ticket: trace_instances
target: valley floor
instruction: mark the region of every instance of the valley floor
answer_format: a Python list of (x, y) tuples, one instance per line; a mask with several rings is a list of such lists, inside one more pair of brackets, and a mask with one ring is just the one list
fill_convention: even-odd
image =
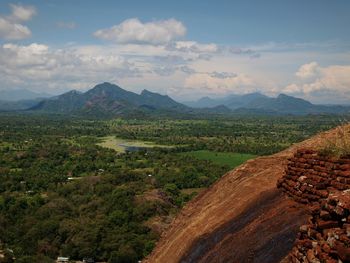
[[(10, 249), (18, 262), (51, 262), (59, 256), (67, 256), (74, 260), (81, 260), (88, 256), (98, 261), (119, 261), (136, 262), (150, 254), (156, 243), (183, 206), (196, 196), (195, 200), (201, 200), (203, 194), (216, 188), (215, 182), (231, 169), (251, 158), (277, 152), (322, 130), (329, 129), (338, 123), (333, 116), (293, 117), (238, 117), (233, 119), (195, 120), (164, 119), (160, 120), (126, 120), (118, 119), (106, 121), (66, 118), (61, 116), (0, 114), (0, 250)], [(253, 189), (247, 183), (247, 195)], [(233, 212), (226, 209), (219, 212), (223, 214)], [(266, 187), (272, 182), (259, 182)], [(203, 219), (212, 222), (209, 217)], [(127, 148), (134, 147), (132, 152)], [(124, 147), (113, 149), (109, 147)], [(208, 212), (211, 206), (208, 202)]]

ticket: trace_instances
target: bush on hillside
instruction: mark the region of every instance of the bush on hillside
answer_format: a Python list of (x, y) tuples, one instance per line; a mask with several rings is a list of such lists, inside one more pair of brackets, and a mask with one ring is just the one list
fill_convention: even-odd
[(323, 141), (321, 145), (318, 150), (321, 155), (330, 156), (339, 158), (341, 157), (350, 156), (350, 126), (348, 125), (343, 125), (338, 127), (337, 127), (335, 131), (335, 136), (333, 136), (329, 138), (323, 137)]

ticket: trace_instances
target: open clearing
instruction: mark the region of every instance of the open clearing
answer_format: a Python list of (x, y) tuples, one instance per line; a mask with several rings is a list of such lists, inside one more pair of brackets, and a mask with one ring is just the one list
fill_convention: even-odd
[(98, 145), (103, 147), (112, 149), (120, 153), (126, 152), (125, 151), (129, 148), (151, 148), (155, 147), (164, 148), (170, 148), (174, 146), (156, 144), (152, 142), (146, 141), (132, 140), (117, 138), (114, 136), (107, 136), (102, 138), (101, 137), (101, 142), (96, 145)]
[(227, 165), (232, 169), (238, 166), (248, 160), (256, 157), (256, 155), (248, 154), (235, 153), (223, 152), (216, 152), (205, 150), (201, 150), (199, 151), (193, 151), (182, 153), (185, 155), (189, 155), (202, 160), (208, 160), (221, 165)]

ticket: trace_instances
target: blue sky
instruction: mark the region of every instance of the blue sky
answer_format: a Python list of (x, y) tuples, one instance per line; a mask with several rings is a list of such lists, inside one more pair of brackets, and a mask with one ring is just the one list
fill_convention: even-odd
[(24, 88), (56, 94), (73, 89), (85, 90), (102, 81), (114, 82), (127, 89), (138, 92), (145, 88), (175, 97), (180, 100), (193, 99), (203, 96), (218, 97), (233, 93), (244, 93), (259, 91), (273, 96), (281, 92), (305, 98), (317, 103), (350, 103), (350, 1), (301, 0), (231, 1), (82, 1), (29, 0), (20, 2), (0, 1), (0, 76), (4, 81), (0, 89)]
[[(183, 22), (188, 28), (187, 38), (202, 42), (214, 42), (222, 44), (248, 44), (275, 41), (276, 42), (307, 42), (337, 40), (350, 41), (349, 31), (350, 19), (350, 2), (346, 0), (331, 1), (327, 0), (289, 1), (280, 0), (254, 1), (157, 1), (118, 1), (76, 0), (72, 1), (64, 0), (56, 1), (50, 0), (32, 1), (28, 0), (21, 3), (35, 6), (38, 12), (37, 17), (28, 23), (32, 30), (34, 38), (38, 41), (53, 44), (63, 43), (72, 41), (88, 43), (97, 43), (96, 39), (92, 37), (92, 33), (100, 28), (107, 27), (121, 22), (126, 19), (136, 17), (144, 21), (160, 20), (174, 18)], [(78, 30), (73, 31), (57, 30), (58, 21), (75, 22)], [(5, 13), (10, 12), (8, 3), (18, 3), (9, 1), (1, 1), (0, 8)]]

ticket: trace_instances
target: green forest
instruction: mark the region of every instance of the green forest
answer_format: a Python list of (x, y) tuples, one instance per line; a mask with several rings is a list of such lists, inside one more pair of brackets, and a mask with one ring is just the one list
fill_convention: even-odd
[[(14, 257), (17, 262), (52, 262), (59, 256), (65, 256), (73, 260), (88, 258), (104, 262), (136, 262), (149, 254), (159, 238), (181, 207), (227, 172), (248, 159), (278, 152), (319, 132), (339, 125), (339, 118), (332, 116), (276, 117), (248, 116), (211, 119), (179, 119), (145, 120), (135, 119), (93, 120), (50, 115), (8, 114), (0, 114), (0, 249), (12, 255), (5, 257), (6, 262), (12, 262)], [(152, 142), (154, 147), (141, 147), (119, 152), (101, 145), (103, 138), (112, 136), (121, 140), (132, 140)]]

